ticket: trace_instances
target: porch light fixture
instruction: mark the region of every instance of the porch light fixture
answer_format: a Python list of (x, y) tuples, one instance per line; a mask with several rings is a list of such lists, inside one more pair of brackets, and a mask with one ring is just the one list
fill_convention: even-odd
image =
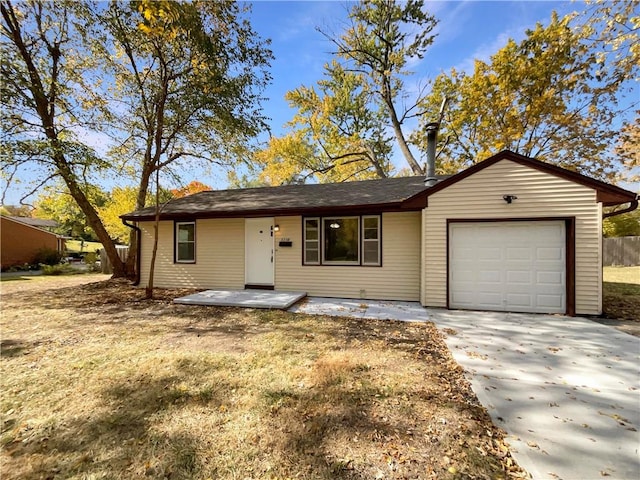
[(336, 222), (334, 222), (329, 225), (331, 229), (336, 229), (340, 228), (340, 224)]
[(278, 224), (274, 225), (273, 230), (273, 231), (277, 232), (280, 231), (280, 227)]
[(510, 204), (519, 197), (515, 196), (517, 195), (509, 194), (504, 194), (503, 196), (503, 200), (508, 204)]

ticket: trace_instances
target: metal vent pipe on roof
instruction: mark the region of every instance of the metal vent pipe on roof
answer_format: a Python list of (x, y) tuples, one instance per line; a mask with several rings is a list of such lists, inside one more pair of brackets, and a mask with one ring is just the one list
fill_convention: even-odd
[(429, 187), (434, 185), (437, 181), (435, 174), (435, 161), (436, 153), (437, 135), (439, 127), (439, 122), (433, 122), (426, 125), (427, 141), (427, 153), (426, 172), (425, 185)]

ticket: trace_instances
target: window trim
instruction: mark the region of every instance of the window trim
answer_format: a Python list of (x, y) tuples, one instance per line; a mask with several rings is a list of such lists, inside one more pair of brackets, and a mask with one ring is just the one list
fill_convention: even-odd
[[(382, 213), (378, 214), (348, 215), (306, 216), (302, 216), (302, 255), (301, 253), (302, 266), (336, 266), (369, 267), (383, 267), (382, 250)], [(324, 243), (324, 219), (343, 219), (346, 218), (358, 218), (358, 262), (330, 261), (325, 260)], [(364, 263), (364, 218), (378, 218), (378, 263)], [(318, 262), (306, 262), (306, 220), (318, 220), (319, 235), (318, 242)]]
[[(196, 221), (175, 221), (174, 224), (174, 263), (185, 264), (196, 264)], [(181, 225), (193, 225), (193, 242), (180, 242), (178, 232)], [(193, 243), (193, 259), (178, 259), (179, 251), (179, 243)]]
[[(321, 232), (322, 228), (321, 217), (303, 217), (303, 265), (321, 265), (321, 252), (320, 254), (322, 240), (322, 236)], [(307, 240), (307, 233), (306, 222), (309, 220), (317, 220), (318, 230), (318, 236), (316, 240)], [(316, 249), (317, 255), (318, 260), (315, 262), (311, 262), (307, 260), (307, 241), (316, 242), (317, 245)]]
[[(382, 232), (381, 225), (381, 215), (363, 215), (361, 218), (362, 226), (361, 241), (362, 245), (361, 250), (362, 254), (361, 263), (364, 266), (382, 266), (382, 251), (381, 242), (382, 244), (381, 236)], [(377, 219), (377, 238), (374, 240), (377, 244), (377, 262), (366, 262), (364, 257), (365, 247), (364, 249), (365, 242), (373, 242), (373, 240), (365, 238), (365, 219), (373, 218)]]

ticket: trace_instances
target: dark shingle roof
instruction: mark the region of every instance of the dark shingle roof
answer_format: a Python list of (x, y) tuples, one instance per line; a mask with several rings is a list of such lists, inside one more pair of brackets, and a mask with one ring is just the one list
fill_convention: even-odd
[(54, 228), (58, 227), (58, 223), (54, 220), (35, 218), (28, 217), (10, 216), (6, 217), (14, 220), (28, 225), (37, 227), (42, 228)]
[[(272, 215), (291, 215), (327, 211), (335, 212), (355, 210), (400, 208), (402, 202), (425, 190), (424, 176), (412, 176), (373, 180), (325, 184), (312, 184), (225, 190), (201, 192), (190, 196), (172, 200), (162, 208), (161, 218), (166, 219)], [(149, 220), (154, 218), (155, 206), (126, 214), (121, 217), (126, 220)]]

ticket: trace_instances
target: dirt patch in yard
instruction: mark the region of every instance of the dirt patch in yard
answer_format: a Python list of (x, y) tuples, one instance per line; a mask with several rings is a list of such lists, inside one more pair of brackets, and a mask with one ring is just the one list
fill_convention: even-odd
[(31, 290), (3, 284), (1, 330), (2, 399), (1, 468), (4, 478), (163, 478), (274, 479), (279, 478), (334, 479), (418, 478), (457, 479), (525, 478), (525, 474), (513, 462), (501, 430), (495, 427), (471, 390), (460, 367), (453, 360), (434, 325), (300, 315), (278, 311), (175, 305), (171, 299), (193, 292), (185, 290), (159, 290), (155, 301), (144, 301), (142, 291), (118, 280), (60, 287), (57, 277), (48, 287)]

